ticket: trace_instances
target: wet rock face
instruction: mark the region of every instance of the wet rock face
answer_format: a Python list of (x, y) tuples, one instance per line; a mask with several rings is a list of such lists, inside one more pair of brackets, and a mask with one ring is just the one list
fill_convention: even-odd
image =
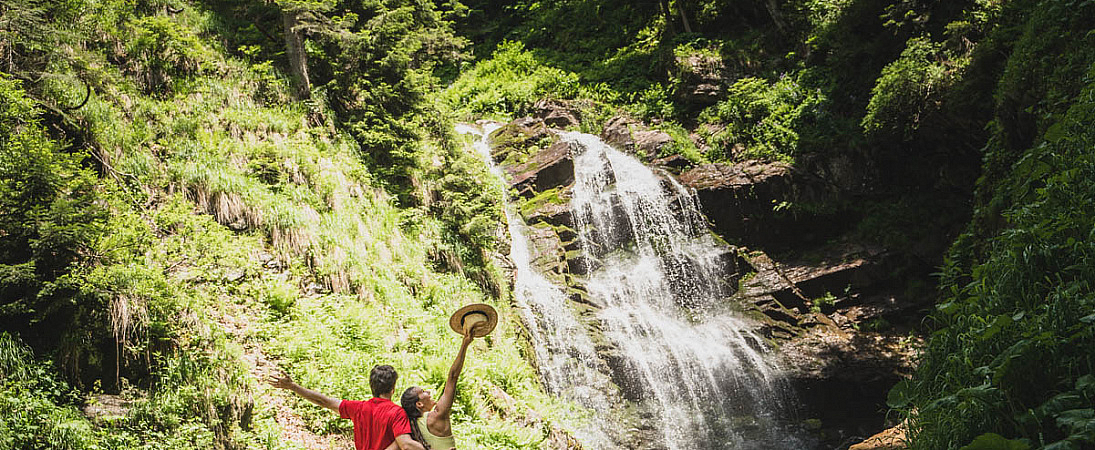
[[(739, 164), (707, 164), (695, 167), (681, 174), (679, 178), (682, 184), (694, 189), (703, 211), (719, 234), (743, 246), (771, 249), (786, 249), (822, 240), (839, 232), (843, 223), (849, 223), (840, 211), (826, 211), (824, 206), (834, 194), (820, 181), (796, 173), (787, 163), (748, 161)], [(802, 208), (806, 204), (813, 208)]]
[(525, 163), (514, 166), (508, 166), (504, 167), (511, 186), (517, 190), (519, 195), (526, 198), (530, 198), (539, 192), (544, 192), (556, 187), (571, 185), (574, 180), (574, 165), (571, 146), (563, 142), (556, 142), (549, 147), (532, 155)]
[(742, 284), (734, 300), (757, 309), (763, 322), (762, 334), (776, 343), (802, 410), (799, 414), (816, 422), (818, 437), (824, 446), (833, 447), (854, 436), (868, 436), (885, 428), (885, 395), (894, 384), (912, 373), (914, 349), (919, 341), (908, 334), (909, 324), (915, 323), (927, 301), (901, 300), (901, 282), (893, 276), (893, 255), (879, 248), (844, 241), (822, 245), (780, 263), (759, 250), (741, 256), (754, 271)]
[[(719, 259), (725, 261), (727, 277), (727, 298), (761, 323), (759, 331), (777, 349), (802, 408), (800, 416), (812, 420), (823, 448), (835, 448), (852, 436), (867, 436), (884, 429), (885, 396), (891, 386), (912, 371), (911, 354), (916, 342), (909, 337), (908, 324), (916, 322), (929, 298), (911, 299), (904, 293), (903, 281), (895, 276), (894, 254), (880, 248), (863, 245), (846, 236), (856, 219), (825, 208), (844, 188), (781, 163), (710, 164), (689, 168), (687, 161), (673, 155), (652, 161), (672, 139), (627, 118), (615, 118), (606, 125), (601, 137), (612, 146), (646, 157), (647, 163), (684, 170), (677, 179), (688, 188), (694, 189), (699, 206), (717, 234), (742, 247), (730, 247)], [(583, 312), (596, 339), (596, 313), (600, 307), (586, 293), (582, 283), (589, 270), (598, 266), (602, 253), (593, 247), (588, 258), (581, 249), (570, 204), (570, 190), (574, 182), (573, 148), (557, 139), (558, 128), (575, 125), (580, 116), (564, 105), (547, 103), (537, 106), (536, 115), (509, 123), (492, 134), (492, 156), (503, 169), (509, 188), (519, 193), (518, 210), (528, 225), (533, 263), (542, 274), (568, 286), (569, 305)], [(634, 372), (618, 350), (601, 338), (595, 349), (625, 398), (639, 401), (643, 391), (626, 375)], [(856, 175), (844, 167), (835, 167), (850, 184)], [(673, 267), (683, 273), (694, 269), (684, 262)], [(626, 234), (632, 227), (621, 224), (612, 228)], [(602, 236), (608, 241), (631, 239), (623, 236)]]
[[(574, 230), (573, 215), (569, 205), (570, 188), (574, 181), (574, 165), (571, 146), (557, 139), (557, 132), (544, 118), (566, 116), (566, 106), (556, 102), (541, 102), (537, 104), (539, 117), (528, 117), (516, 120), (496, 130), (491, 136), (491, 156), (502, 169), (508, 187), (518, 193), (519, 211), (526, 224), (530, 226), (528, 238), (531, 246), (533, 265), (546, 276), (562, 283), (587, 265), (578, 263), (574, 255), (579, 253), (578, 235)], [(556, 125), (564, 123), (553, 121)]]

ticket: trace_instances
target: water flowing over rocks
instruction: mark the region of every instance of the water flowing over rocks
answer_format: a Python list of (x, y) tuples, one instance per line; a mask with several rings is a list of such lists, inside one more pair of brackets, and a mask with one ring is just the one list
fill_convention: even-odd
[[(716, 164), (693, 166), (680, 156), (651, 160), (672, 139), (631, 119), (617, 117), (605, 124), (601, 138), (622, 152), (644, 157), (648, 165), (677, 170), (654, 170), (664, 193), (683, 192), (669, 208), (684, 223), (696, 224), (690, 233), (701, 237), (713, 231), (711, 238), (729, 242), (701, 262), (685, 257), (662, 266), (678, 308), (699, 320), (710, 307), (698, 290), (715, 291), (716, 302), (740, 311), (752, 321), (742, 345), (758, 350), (774, 348), (784, 369), (780, 379), (793, 391), (800, 426), (810, 430), (817, 448), (841, 448), (885, 429), (885, 396), (890, 386), (911, 372), (912, 344), (906, 324), (918, 319), (928, 299), (913, 301), (896, 273), (904, 260), (889, 250), (856, 242), (847, 229), (855, 220), (833, 205), (844, 184), (855, 183), (851, 173), (836, 181), (784, 164), (753, 161), (732, 165)], [(648, 407), (651, 393), (624, 344), (612, 335), (612, 320), (604, 318), (614, 302), (599, 280), (642, 242), (642, 215), (625, 214), (637, 207), (617, 194), (589, 197), (582, 183), (609, 186), (620, 182), (610, 170), (595, 180), (576, 178), (574, 169), (610, 164), (611, 152), (593, 155), (582, 140), (558, 128), (574, 125), (578, 112), (567, 113), (566, 103), (539, 103), (533, 117), (518, 119), (491, 133), (490, 158), (497, 163), (512, 193), (521, 222), (521, 239), (528, 241), (528, 262), (543, 278), (563, 287), (547, 315), (564, 310), (577, 311), (566, 327), (583, 327), (589, 342), (552, 344), (573, 357), (595, 359), (590, 381), (631, 401), (630, 412), (620, 416), (632, 430), (611, 440), (628, 448), (692, 448), (667, 443), (675, 433), (658, 423), (666, 418)], [(762, 429), (774, 427), (758, 415), (724, 413), (741, 449), (752, 439), (767, 439)], [(694, 280), (697, 272), (718, 266), (717, 286), (674, 285), (673, 279)], [(589, 207), (601, 208), (614, 222), (590, 223)], [(635, 310), (619, 317), (624, 322), (645, 323)], [(841, 167), (841, 162), (815, 162), (809, 167)], [(627, 278), (629, 273), (617, 272), (611, 276)], [(528, 315), (526, 321), (546, 320)], [(812, 206), (792, 209), (787, 204)], [(538, 358), (557, 358), (542, 353)]]

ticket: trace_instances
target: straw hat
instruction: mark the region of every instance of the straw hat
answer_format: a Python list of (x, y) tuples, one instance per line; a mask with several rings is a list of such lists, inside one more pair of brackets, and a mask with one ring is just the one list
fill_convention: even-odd
[(483, 337), (490, 333), (495, 327), (498, 321), (498, 316), (496, 310), (489, 305), (480, 303), (466, 305), (455, 312), (450, 318), (450, 327), (456, 332), (461, 335), (465, 335), (465, 326), (470, 326), (477, 322), (486, 322), (486, 325), (478, 327), (473, 337)]

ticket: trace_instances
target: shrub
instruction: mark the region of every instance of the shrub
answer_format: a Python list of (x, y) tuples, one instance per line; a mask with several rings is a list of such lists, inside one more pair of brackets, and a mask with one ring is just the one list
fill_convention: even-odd
[(128, 53), (132, 56), (132, 69), (141, 81), (142, 85), (147, 93), (168, 94), (173, 83), (177, 78), (186, 77), (199, 73), (203, 68), (209, 52), (189, 29), (180, 25), (169, 17), (163, 16), (146, 16), (131, 21), (131, 31), (133, 38), (129, 43)]
[(1003, 185), (1011, 206), (1004, 214), (1008, 227), (991, 239), (986, 256), (967, 270), (950, 257), (944, 271), (946, 296), (931, 318), (938, 324), (913, 381), (896, 389), (894, 398), (909, 398), (895, 405), (905, 407), (917, 425), (912, 435), (913, 448), (948, 448), (975, 440), (990, 441), (989, 433), (1046, 448), (1086, 448), (1095, 443), (1091, 430), (1095, 395), (1095, 288), (1095, 240), (1092, 235), (1095, 225), (1095, 134), (1089, 125), (1095, 117), (1095, 84), (1089, 83), (1067, 115), (1046, 131), (1045, 142), (1030, 150), (1011, 168)]
[(872, 96), (861, 124), (867, 134), (890, 134), (909, 140), (926, 117), (939, 109), (941, 96), (960, 78), (961, 70), (968, 62), (968, 58), (957, 60), (947, 60), (941, 45), (924, 38), (913, 38), (908, 41), (905, 49), (899, 58), (885, 67), (872, 90)]
[[(699, 119), (706, 130), (704, 137), (711, 148), (706, 156), (713, 161), (743, 158), (789, 161), (801, 151), (804, 143), (800, 135), (806, 126), (816, 121), (822, 113), (826, 97), (821, 91), (802, 84), (796, 77), (785, 74), (774, 82), (752, 77), (740, 79), (729, 88), (727, 99), (703, 111)], [(734, 155), (732, 149), (737, 144), (744, 145), (744, 152), (740, 155)]]
[(491, 58), (478, 63), (448, 87), (441, 98), (459, 112), (469, 115), (494, 115), (509, 116), (523, 113), (535, 102), (543, 97), (574, 98), (578, 93), (578, 75), (543, 64), (519, 42), (505, 41), (498, 46)]

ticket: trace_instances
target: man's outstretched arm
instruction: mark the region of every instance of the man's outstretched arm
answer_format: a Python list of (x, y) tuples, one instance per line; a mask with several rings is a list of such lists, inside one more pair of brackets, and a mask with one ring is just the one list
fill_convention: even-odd
[(273, 387), (290, 390), (305, 399), (317, 405), (331, 410), (338, 413), (341, 400), (301, 386), (293, 381), (288, 375), (272, 376), (269, 381)]

